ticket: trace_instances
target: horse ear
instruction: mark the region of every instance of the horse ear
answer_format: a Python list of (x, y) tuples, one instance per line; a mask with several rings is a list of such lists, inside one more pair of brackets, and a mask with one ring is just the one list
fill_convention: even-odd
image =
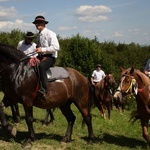
[(124, 68), (120, 66), (121, 71), (124, 71)]
[(134, 67), (132, 67), (130, 71), (130, 74), (133, 75), (134, 71)]

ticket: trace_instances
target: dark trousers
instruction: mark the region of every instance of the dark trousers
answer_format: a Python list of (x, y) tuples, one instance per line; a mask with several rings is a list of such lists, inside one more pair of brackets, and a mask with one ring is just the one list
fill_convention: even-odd
[(44, 59), (40, 62), (39, 67), (40, 77), (41, 85), (41, 89), (42, 87), (45, 91), (46, 93), (47, 91), (47, 76), (46, 72), (49, 68), (53, 66), (56, 60), (54, 57), (44, 57)]

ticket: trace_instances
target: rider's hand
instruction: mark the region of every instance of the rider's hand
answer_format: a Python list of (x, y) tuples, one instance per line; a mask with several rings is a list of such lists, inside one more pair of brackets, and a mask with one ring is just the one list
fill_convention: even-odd
[(39, 47), (40, 48), (36, 48), (36, 52), (39, 53), (43, 52), (41, 51), (43, 50)]

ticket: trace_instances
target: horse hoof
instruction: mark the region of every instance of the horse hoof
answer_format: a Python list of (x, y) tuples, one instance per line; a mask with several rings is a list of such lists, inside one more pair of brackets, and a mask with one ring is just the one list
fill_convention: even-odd
[(63, 137), (61, 141), (61, 142), (65, 142), (66, 143), (71, 141), (71, 139), (67, 137)]
[(89, 140), (87, 143), (88, 145), (92, 145), (93, 144), (93, 140)]
[(11, 133), (12, 136), (15, 137), (16, 137), (17, 131), (15, 127), (13, 127)]
[(32, 147), (32, 143), (30, 139), (26, 140), (22, 145), (22, 148), (25, 149), (30, 149)]

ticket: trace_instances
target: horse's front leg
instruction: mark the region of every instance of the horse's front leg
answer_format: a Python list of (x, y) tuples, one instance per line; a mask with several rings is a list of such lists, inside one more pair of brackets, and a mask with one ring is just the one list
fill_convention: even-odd
[(148, 132), (148, 119), (144, 120), (141, 119), (142, 133), (143, 131), (143, 138), (147, 141), (149, 148), (150, 146), (150, 138)]
[(24, 106), (25, 114), (26, 122), (28, 127), (29, 135), (28, 137), (24, 142), (22, 146), (24, 148), (28, 147), (28, 148), (32, 146), (32, 143), (31, 142), (35, 140), (35, 133), (33, 127), (33, 107), (31, 106), (32, 107), (28, 107)]
[(13, 118), (15, 123), (19, 123), (20, 121), (20, 114), (18, 104), (13, 104), (15, 105), (11, 105), (11, 109)]
[[(46, 114), (45, 119), (44, 119), (42, 124), (45, 125), (47, 125), (53, 123), (54, 119), (54, 117), (53, 113), (51, 109), (47, 109), (46, 112)], [(50, 121), (48, 121), (49, 115), (50, 117)]]

